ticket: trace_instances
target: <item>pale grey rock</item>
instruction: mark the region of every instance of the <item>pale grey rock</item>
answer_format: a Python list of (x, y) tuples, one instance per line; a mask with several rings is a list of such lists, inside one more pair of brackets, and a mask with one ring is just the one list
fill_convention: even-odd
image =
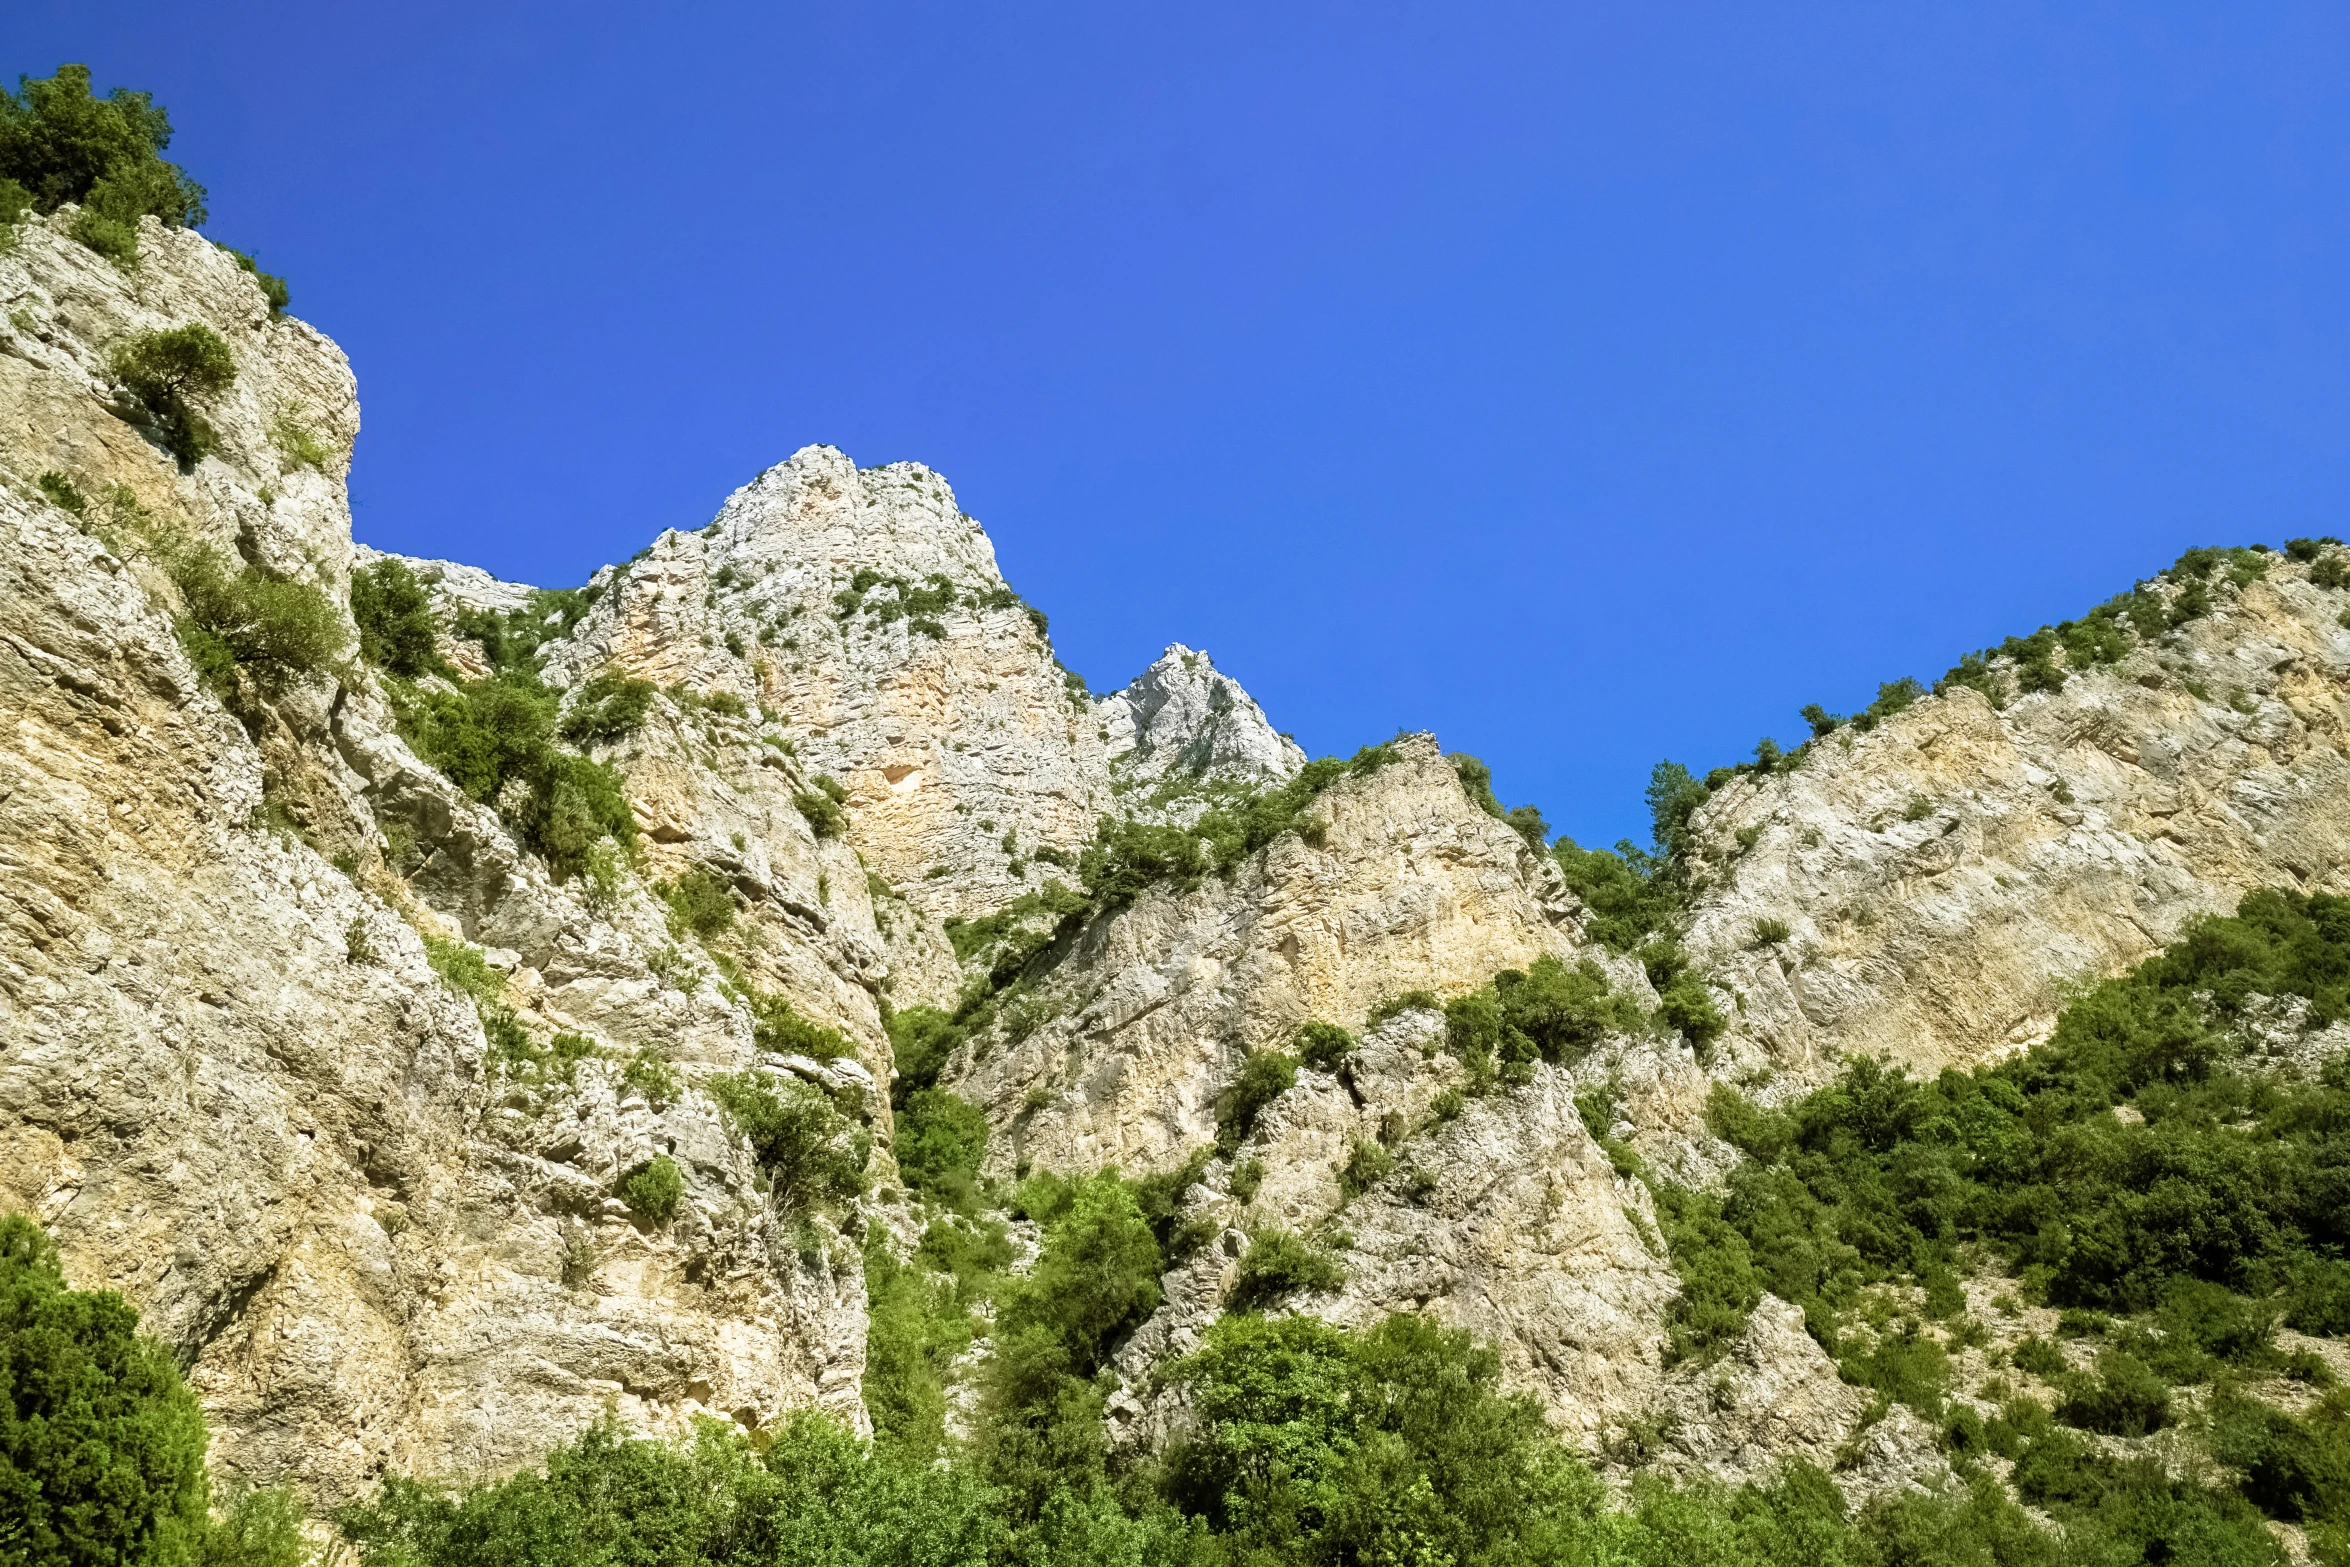
[[(2350, 595), (2310, 584), (2306, 567), (2273, 556), (2266, 580), (2215, 591), (2215, 609), (2111, 667), (2074, 676), (2059, 692), (2020, 696), (2002, 711), (1966, 687), (1923, 700), (1866, 735), (1844, 732), (1818, 745), (1798, 772), (1730, 783), (1695, 818), (1713, 878), (1691, 917), (1687, 944), (1734, 1018), (1721, 1069), (1815, 1080), (1848, 1054), (1884, 1055), (1927, 1070), (1996, 1058), (2044, 1039), (2073, 984), (2120, 972), (2173, 939), (2194, 916), (2230, 911), (2243, 893), (2264, 885), (2339, 891), (2350, 881), (2350, 774), (2343, 702), (2350, 697), (2350, 653), (2338, 622)], [(1761, 947), (1754, 930), (1767, 917), (1789, 924), (1789, 940)]]
[(1106, 749), (1121, 786), (1130, 790), (1170, 780), (1234, 782), (1259, 786), (1278, 785), (1295, 776), (1307, 758), (1289, 736), (1275, 732), (1258, 704), (1236, 683), (1216, 670), (1207, 654), (1176, 644), (1121, 691), (1095, 701), (1095, 715), (1106, 735)]

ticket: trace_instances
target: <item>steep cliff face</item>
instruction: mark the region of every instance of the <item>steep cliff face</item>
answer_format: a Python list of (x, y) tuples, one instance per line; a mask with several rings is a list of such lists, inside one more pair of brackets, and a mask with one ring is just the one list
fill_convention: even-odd
[[(1843, 1055), (1886, 1056), (1927, 1070), (1993, 1058), (2044, 1039), (2072, 986), (2122, 971), (2173, 939), (2193, 916), (2228, 909), (2256, 886), (2340, 891), (2350, 859), (2350, 759), (2345, 759), (2345, 699), (2350, 697), (2350, 635), (2339, 622), (2350, 594), (2311, 583), (2309, 566), (2270, 555), (2263, 578), (2218, 589), (2213, 610), (2050, 692), (2020, 695), (2001, 710), (1966, 686), (1921, 701), (1867, 734), (1843, 732), (1815, 745), (1796, 772), (1738, 780), (1707, 804), (1695, 824), (1714, 883), (1693, 908), (1687, 943), (1733, 1018), (1725, 1072), (1789, 1072), (1814, 1081)], [(1776, 919), (1790, 927), (1784, 940), (1757, 941), (1760, 922)]]
[(1472, 805), (1430, 736), (1408, 736), (1395, 742), (1393, 763), (1337, 782), (1315, 800), (1302, 827), (1259, 852), (1228, 882), (1211, 877), (1188, 891), (1167, 887), (1096, 923), (1037, 989), (1029, 1016), (1044, 1018), (1022, 1038), (969, 1063), (955, 1086), (985, 1105), (1002, 1132), (994, 1158), (1058, 1170), (1170, 1168), (1215, 1133), (1214, 1098), (1251, 1050), (1280, 1042), (1315, 1018), (1358, 1028), (1372, 1007), (1412, 990), (1457, 993), (1545, 954), (1579, 955), (1574, 903), (1549, 860), (1532, 853), (1522, 838)]
[(1002, 581), (989, 542), (940, 477), (912, 463), (861, 471), (833, 448), (809, 447), (737, 492), (703, 531), (663, 534), (643, 557), (595, 578), (608, 590), (569, 645), (550, 661), (549, 678), (568, 682), (607, 666), (666, 685), (735, 693), (778, 720), (778, 734), (811, 769), (845, 786), (849, 839), (872, 870), (932, 918), (985, 914), (1042, 879), (1036, 849), (1075, 850), (1111, 800), (1104, 739), (1081, 681), (1058, 666), (1037, 616)]
[[(180, 1352), (214, 1419), (216, 1462), (259, 1480), (290, 1478), (332, 1501), (390, 1468), (431, 1474), (497, 1471), (534, 1457), (611, 1406), (643, 1428), (678, 1430), (700, 1412), (757, 1424), (812, 1402), (861, 1420), (862, 1286), (852, 1242), (795, 1232), (766, 1198), (748, 1149), (697, 1085), (709, 1070), (756, 1063), (750, 1016), (703, 975), (655, 965), (672, 936), (640, 884), (602, 908), (518, 848), (494, 812), (464, 797), (401, 742), (369, 676), (346, 657), (231, 717), (191, 664), (171, 624), (180, 604), (161, 557), (192, 542), (343, 603), (351, 553), (340, 472), (357, 417), (342, 356), (304, 325), (272, 320), (235, 261), (192, 234), (146, 226), (139, 270), (125, 275), (64, 237), (70, 215), (21, 225), (0, 270), (10, 327), (1, 363), (0, 690), (8, 739), (1, 747), (0, 1200), (49, 1224), (77, 1284), (120, 1288)], [(878, 949), (851, 854), (819, 847), (787, 808), (781, 847), (744, 871), (774, 893), (773, 982), (815, 1015), (839, 1015), (878, 1049), (869, 978)], [(185, 474), (135, 424), (105, 377), (105, 351), (133, 332), (209, 324), (237, 359), (235, 386), (207, 409), (220, 449)], [(746, 750), (668, 717), (643, 742), (646, 808), (720, 836), (762, 802), (726, 789), (730, 817), (698, 815)], [(429, 967), (423, 933), (488, 949), (480, 971), (531, 1043), (572, 1032), (585, 1056), (533, 1070), (496, 1062), (475, 1010)], [(668, 1225), (635, 1224), (611, 1194), (617, 1175), (659, 1152), (676, 1157), (688, 1195)], [(790, 894), (826, 853), (841, 861), (842, 908), (795, 915)], [(626, 1068), (644, 1050), (680, 1062), (673, 1091), (647, 1090)], [(723, 758), (666, 793), (652, 774), (685, 749)], [(854, 1064), (804, 1065), (855, 1098)]]

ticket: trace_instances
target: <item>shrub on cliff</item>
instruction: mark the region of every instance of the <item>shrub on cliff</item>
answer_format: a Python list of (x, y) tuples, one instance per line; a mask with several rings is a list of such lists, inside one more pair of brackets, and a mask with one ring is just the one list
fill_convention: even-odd
[(180, 593), (185, 610), (175, 627), (200, 676), (234, 711), (246, 714), (246, 678), (263, 694), (276, 694), (294, 679), (329, 666), (346, 644), (343, 626), (326, 594), (311, 584), (278, 579), (252, 565), (232, 574), (220, 556), (205, 546), (181, 540), (166, 540), (158, 554)]
[(388, 558), (354, 571), (351, 578), (351, 610), (360, 634), (360, 656), (395, 675), (410, 679), (447, 670), (436, 647), (436, 628), (425, 589), (405, 563)]
[(217, 396), (233, 383), (237, 370), (226, 344), (205, 324), (192, 322), (177, 328), (140, 333), (114, 346), (108, 357), (108, 372), (145, 408), (164, 444), (185, 470), (192, 469), (217, 447), (218, 435), (194, 405)]

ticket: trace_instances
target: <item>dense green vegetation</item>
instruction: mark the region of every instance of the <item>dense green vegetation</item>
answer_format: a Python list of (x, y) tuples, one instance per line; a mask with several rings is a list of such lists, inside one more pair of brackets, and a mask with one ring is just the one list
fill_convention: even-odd
[[(1763, 1111), (1718, 1088), (1709, 1119), (1745, 1157), (1721, 1199), (1660, 1187), (1658, 1212), (1685, 1286), (1673, 1327), (1677, 1354), (1705, 1356), (1729, 1341), (1764, 1289), (1802, 1307), (1810, 1331), (1856, 1381), (1941, 1419), (1945, 1352), (1916, 1322), (1894, 1323), (1878, 1284), (1917, 1288), (1925, 1313), (1965, 1328), (1961, 1273), (1990, 1262), (2012, 1272), (2017, 1295), (2065, 1307), (2065, 1331), (2104, 1341), (2090, 1369), (2076, 1370), (2046, 1341), (2027, 1341), (2013, 1359), (2056, 1391), (2054, 1410), (2018, 1400), (1995, 1422), (1953, 1418), (1953, 1444), (2019, 1458), (2018, 1489), (2062, 1517), (2084, 1509), (2115, 1530), (2169, 1507), (2232, 1539), (2258, 1508), (2350, 1547), (2350, 1410), (2338, 1394), (2298, 1420), (2231, 1391), (2249, 1376), (2323, 1373), (2275, 1346), (2277, 1322), (2327, 1336), (2350, 1332), (2350, 1062), (2336, 1057), (2315, 1081), (2263, 1070), (2246, 1054), (2263, 1030), (2308, 1031), (2350, 1015), (2350, 900), (2269, 890), (2247, 895), (2235, 915), (2200, 920), (2166, 951), (2073, 1002), (2046, 1043), (2011, 1063), (1919, 1081), (1871, 1061), (1853, 1062), (1836, 1082), (1783, 1111)], [(2172, 1420), (2174, 1384), (2219, 1386), (2213, 1441), (2246, 1471), (2240, 1495), (2173, 1486), (2154, 1472), (2097, 1459), (2064, 1427), (2135, 1437)]]
[(65, 1287), (54, 1246), (30, 1219), (0, 1216), (0, 1560), (21, 1567), (297, 1567), (309, 1554), (295, 1531), (298, 1514), (289, 1498), (277, 1492), (235, 1492), (215, 1517), (204, 1463), (207, 1438), (200, 1410), (167, 1347), (137, 1333), (137, 1314), (112, 1291), (82, 1292)]
[[(499, 614), (472, 610), (459, 617), (458, 632), (478, 643), (493, 672), (480, 680), (459, 680), (438, 653), (428, 597), (412, 572), (399, 562), (386, 560), (353, 573), (352, 604), (362, 656), (379, 667), (403, 735), (423, 758), (471, 798), (494, 806), (523, 845), (542, 856), (559, 881), (592, 869), (597, 848), (608, 840), (625, 852), (634, 850), (637, 830), (617, 773), (607, 765), (558, 748), (557, 739), (585, 745), (623, 738), (641, 724), (653, 695), (649, 684), (604, 673), (585, 681), (566, 713), (561, 695), (545, 686), (536, 672), (540, 648), (576, 624), (598, 596), (596, 590), (536, 590), (528, 607)], [(708, 888), (696, 884), (686, 923), (715, 918)]]
[(178, 590), (183, 608), (174, 627), (200, 678), (250, 728), (260, 720), (259, 699), (281, 694), (290, 682), (330, 667), (343, 652), (346, 636), (329, 598), (313, 584), (279, 578), (249, 563), (235, 571), (210, 547), (183, 539), (166, 537), (157, 540), (156, 555)]
[(403, 562), (387, 559), (351, 572), (351, 611), (360, 635), (361, 657), (403, 679), (415, 679), (429, 673), (450, 674), (437, 650), (437, 628), (424, 586)]
[(191, 470), (218, 446), (218, 434), (195, 406), (218, 396), (233, 383), (237, 369), (226, 344), (206, 325), (194, 321), (177, 328), (139, 333), (114, 345), (108, 356), (108, 372), (144, 408), (166, 449), (177, 459), (183, 471)]
[(20, 77), (16, 93), (0, 90), (0, 209), (49, 213), (70, 202), (83, 207), (74, 234), (90, 247), (125, 265), (136, 263), (138, 220), (150, 215), (173, 227), (193, 227), (205, 221), (204, 189), (161, 155), (173, 136), (167, 113), (145, 93), (117, 87), (103, 99), (93, 95), (87, 66), (66, 63), (49, 78)]

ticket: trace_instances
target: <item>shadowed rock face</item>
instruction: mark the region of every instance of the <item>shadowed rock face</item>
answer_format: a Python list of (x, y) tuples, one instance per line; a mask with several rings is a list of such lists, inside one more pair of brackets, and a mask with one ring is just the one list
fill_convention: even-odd
[[(316, 331), (270, 317), (251, 279), (198, 235), (148, 226), (134, 277), (67, 239), (71, 213), (21, 224), (0, 281), (0, 1204), (49, 1224), (76, 1284), (121, 1289), (191, 1367), (224, 1469), (342, 1500), (391, 1470), (471, 1478), (527, 1464), (610, 1408), (632, 1429), (675, 1434), (706, 1415), (757, 1428), (810, 1404), (861, 1424), (865, 1311), (855, 1232), (919, 1233), (893, 1175), (884, 1007), (950, 1002), (970, 980), (944, 929), (1062, 880), (1106, 813), (1188, 825), (1214, 800), (1296, 778), (1303, 756), (1206, 656), (1177, 644), (1119, 693), (1096, 699), (1069, 673), (939, 476), (809, 446), (729, 497), (713, 522), (595, 576), (596, 601), (543, 667), (558, 689), (611, 669), (659, 684), (642, 730), (595, 753), (622, 776), (640, 833), (639, 861), (606, 887), (564, 883), (401, 739), (385, 681), (346, 658), (230, 715), (183, 652), (165, 546), (195, 544), (343, 603), (356, 565), (342, 475), (359, 416), (348, 365)], [(1437, 1011), (1372, 1012), (1413, 990), (1450, 998), (1544, 959), (1593, 964), (1644, 1008), (1656, 1001), (1636, 963), (1593, 945), (1554, 863), (1475, 805), (1430, 736), (1401, 737), (1389, 765), (1343, 778), (1230, 874), (1159, 887), (1064, 930), (1027, 973), (1018, 1007), (949, 1062), (944, 1080), (988, 1112), (996, 1170), (1173, 1170), (1216, 1136), (1218, 1098), (1248, 1059), (1318, 1019), (1365, 1033), (1343, 1068), (1305, 1069), (1183, 1199), (1204, 1244), (1168, 1274), (1166, 1307), (1124, 1347), (1114, 1423), (1133, 1441), (1181, 1424), (1149, 1378), (1224, 1309), (1254, 1232), (1285, 1228), (1331, 1248), (1346, 1282), (1288, 1303), (1350, 1325), (1422, 1310), (1492, 1341), (1508, 1377), (1583, 1445), (1655, 1427), (1653, 1466), (1730, 1480), (1844, 1456), (1852, 1494), (1943, 1481), (1905, 1416), (1855, 1436), (1858, 1406), (1788, 1310), (1769, 1301), (1716, 1368), (1664, 1366), (1674, 1279), (1627, 1147), (1663, 1176), (1703, 1184), (1727, 1163), (1703, 1116), (1716, 1079), (1779, 1096), (1866, 1052), (1926, 1067), (1985, 1060), (2043, 1037), (2071, 984), (2120, 971), (2255, 885), (2341, 889), (2350, 855), (2347, 596), (2285, 560), (2122, 662), (1999, 709), (1964, 689), (1815, 746), (1800, 770), (1730, 782), (1700, 812), (1687, 946), (1732, 1028), (1704, 1066), (1680, 1040), (1639, 1030), (1470, 1098)], [(868, 1195), (820, 1217), (782, 1207), (709, 1080), (752, 1068), (817, 1084), (876, 1150)], [(182, 474), (107, 380), (107, 350), (129, 335), (196, 320), (221, 334), (239, 375), (212, 407), (219, 452)], [(432, 968), (425, 937), (481, 948), (497, 997), (534, 1041), (580, 1041), (562, 1070), (503, 1066), (474, 1008)], [(450, 563), (416, 562), (440, 613), (527, 610), (532, 591)], [(668, 1222), (631, 1217), (619, 1181), (656, 1154), (678, 1163), (687, 1194)], [(843, 1036), (840, 1059), (783, 1054), (755, 1023), (771, 998)], [(655, 893), (710, 877), (734, 911), (705, 947)], [(487, 673), (471, 643), (443, 639), (464, 675)], [(80, 513), (46, 498), (44, 474), (72, 481)], [(837, 834), (821, 804), (828, 779), (847, 801)]]

